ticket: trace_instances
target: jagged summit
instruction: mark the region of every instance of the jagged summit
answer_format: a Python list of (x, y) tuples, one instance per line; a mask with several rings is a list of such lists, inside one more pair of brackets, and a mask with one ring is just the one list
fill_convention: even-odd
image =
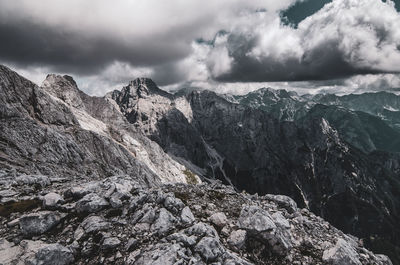
[(142, 78), (137, 78), (129, 82), (128, 86), (124, 87), (121, 91), (114, 92), (114, 94), (117, 94), (125, 98), (127, 97), (138, 98), (144, 98), (148, 96), (153, 94), (157, 94), (166, 97), (171, 97), (172, 95), (165, 91), (160, 89), (153, 80), (149, 78), (141, 77)]
[(79, 108), (83, 107), (84, 103), (82, 101), (80, 94), (82, 93), (79, 89), (75, 81), (71, 76), (65, 75), (63, 76), (55, 74), (49, 74), (43, 82), (42, 84), (42, 88), (52, 95), (75, 107)]
[[(174, 182), (214, 183), (216, 178), (237, 189), (262, 195), (270, 193), (292, 196), (300, 209), (306, 207), (344, 231), (361, 237), (366, 246), (376, 251), (391, 254), (396, 265), (399, 227), (399, 157), (386, 153), (370, 155), (354, 148), (341, 133), (352, 130), (338, 128), (334, 120), (343, 120), (332, 105), (332, 113), (316, 107), (310, 110), (308, 103), (286, 98), (274, 100), (258, 95), (232, 103), (212, 91), (195, 92), (183, 95), (170, 94), (158, 88), (151, 79), (135, 79), (121, 90), (110, 93), (105, 97), (91, 97), (80, 91), (69, 76), (49, 75), (43, 86), (39, 87), (3, 66), (0, 72), (0, 210), (12, 211), (24, 203), (33, 203), (33, 207), (18, 213), (13, 212), (0, 222), (0, 249), (0, 264), (5, 253), (20, 253), (10, 260), (24, 259), (32, 244), (38, 244), (39, 256), (50, 248), (58, 253), (71, 248), (67, 258), (81, 264), (97, 262), (124, 264), (149, 264), (158, 257), (170, 257), (175, 263), (177, 253), (187, 253), (184, 263), (202, 264), (212, 261), (228, 264), (232, 254), (246, 261), (241, 264), (295, 264), (338, 264), (345, 254), (357, 264), (392, 264), (368, 253), (358, 241), (326, 227), (321, 218), (313, 216), (306, 210), (284, 212), (280, 195), (277, 207), (258, 195), (241, 197), (232, 189), (205, 185), (181, 187)], [(35, 237), (31, 240), (29, 232), (38, 226), (26, 226), (28, 220), (53, 220), (52, 216), (61, 221), (48, 224), (48, 230), (34, 230)], [(174, 198), (162, 195), (162, 191), (183, 199), (182, 203), (172, 205)], [(219, 226), (220, 217), (225, 214), (229, 223), (225, 229)], [(188, 207), (196, 219), (193, 224), (187, 224), (189, 212), (181, 207)], [(205, 226), (217, 226), (217, 232), (203, 234)], [(385, 108), (398, 108), (387, 101), (381, 101)], [(367, 121), (372, 131), (383, 127)], [(84, 231), (98, 225), (103, 226), (100, 231)], [(143, 185), (143, 192), (133, 188), (136, 183)], [(240, 245), (228, 243), (235, 238), (240, 240)], [(217, 250), (211, 258), (208, 254), (210, 249)], [(48, 206), (45, 197), (55, 202)], [(253, 228), (262, 223), (268, 227)], [(139, 240), (132, 244), (129, 237)], [(173, 183), (162, 188), (164, 182)], [(392, 244), (382, 249), (382, 244)], [(91, 215), (79, 217), (87, 212)], [(352, 251), (343, 253), (344, 248)], [(183, 245), (176, 245), (182, 239)]]
[(73, 77), (68, 75), (48, 74), (42, 84), (43, 87), (47, 88), (53, 86), (51, 85), (55, 85), (59, 88), (63, 88), (64, 89), (69, 88), (73, 88), (78, 89), (78, 87), (76, 82), (73, 78)]
[(134, 87), (141, 90), (147, 91), (158, 90), (158, 88), (154, 81), (152, 79), (144, 77), (140, 77), (142, 78), (137, 78), (129, 82), (129, 86), (132, 87)]

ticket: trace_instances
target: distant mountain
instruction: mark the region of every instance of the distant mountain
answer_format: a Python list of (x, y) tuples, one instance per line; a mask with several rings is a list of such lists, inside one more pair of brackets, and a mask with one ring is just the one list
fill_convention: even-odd
[(392, 93), (384, 92), (378, 92), (376, 93), (352, 94), (339, 97), (334, 95), (316, 95), (313, 100), (322, 104), (329, 105), (341, 106), (348, 109), (357, 111), (361, 111), (379, 117), (388, 123), (392, 127), (396, 129), (400, 130), (400, 96), (396, 95)]
[[(388, 244), (386, 251), (398, 251), (400, 231), (397, 224), (400, 220), (398, 213), (400, 205), (400, 185), (398, 157), (395, 153), (379, 153), (378, 150), (389, 151), (398, 151), (398, 132), (383, 120), (371, 114), (353, 111), (340, 106), (322, 105), (315, 100), (282, 90), (262, 89), (244, 96), (219, 95), (209, 91), (181, 91), (175, 95), (166, 95), (157, 90), (136, 97), (126, 93), (122, 100), (120, 92), (114, 92), (116, 102), (129, 102), (128, 106), (124, 105), (121, 109), (125, 116), (173, 157), (192, 165), (196, 173), (207, 178), (216, 178), (241, 190), (263, 194), (268, 193), (283, 194), (293, 197), (301, 207), (308, 207), (316, 213), (326, 218), (345, 231), (364, 238), (368, 245), (374, 247), (381, 244)], [(375, 240), (371, 241), (371, 235), (376, 235)], [(392, 144), (391, 137), (397, 138)]]
[[(73, 227), (66, 228), (62, 222), (56, 232), (75, 249), (81, 249), (80, 255), (74, 255), (86, 263), (106, 238), (113, 238), (112, 242), (128, 227), (142, 231), (140, 239), (143, 245), (133, 247), (138, 253), (115, 254), (112, 259), (121, 259), (130, 255), (147, 262), (163, 249), (160, 242), (172, 249), (172, 231), (188, 242), (192, 232), (199, 236), (209, 233), (198, 227), (185, 231), (184, 218), (193, 219), (188, 212), (182, 217), (184, 205), (174, 198), (179, 197), (207, 223), (208, 203), (215, 204), (214, 214), (220, 204), (236, 225), (242, 215), (243, 225), (255, 245), (246, 245), (246, 254), (257, 248), (261, 254), (242, 255), (267, 264), (292, 264), (292, 260), (276, 256), (278, 250), (291, 248), (285, 230), (276, 229), (266, 242), (254, 240), (254, 233), (270, 231), (253, 229), (270, 221), (255, 210), (241, 205), (260, 204), (272, 214), (275, 206), (265, 205), (263, 201), (273, 197), (286, 208), (294, 203), (277, 193), (294, 198), (299, 208), (306, 208), (324, 218), (343, 231), (360, 237), (367, 247), (389, 255), (395, 264), (400, 263), (400, 159), (397, 127), (379, 114), (379, 105), (395, 113), (396, 103), (388, 98), (362, 109), (363, 102), (368, 105), (373, 95), (341, 97), (325, 95), (303, 96), (282, 90), (262, 89), (243, 96), (219, 95), (211, 91), (183, 90), (173, 94), (161, 90), (152, 80), (145, 78), (135, 79), (126, 86), (103, 97), (91, 97), (80, 91), (70, 76), (49, 75), (40, 88), (4, 66), (0, 66), (0, 163), (1, 167), (0, 212), (3, 216), (18, 216), (18, 220), (25, 220), (20, 212), (43, 209), (59, 212), (66, 213)], [(219, 245), (219, 236), (210, 232), (206, 243), (200, 239), (182, 247), (204, 254), (188, 254), (190, 258), (208, 261), (208, 249), (217, 246), (222, 251), (211, 260), (227, 261), (230, 253)], [(323, 250), (306, 246), (315, 242), (295, 244), (293, 255), (312, 253), (309, 261), (323, 264), (333, 262)], [(361, 256), (362, 246), (350, 239), (355, 249), (351, 254), (354, 264), (391, 264), (388, 260)], [(0, 237), (11, 229), (19, 248), (29, 252), (21, 240), (28, 236), (15, 230), (13, 220), (5, 219), (0, 230)], [(47, 208), (38, 204), (49, 191), (65, 194), (59, 201), (59, 208)], [(175, 185), (176, 182), (213, 184), (217, 179), (232, 188), (218, 187), (221, 192), (209, 190), (205, 185), (198, 188)], [(240, 197), (240, 190), (267, 196), (261, 198), (257, 195)], [(95, 221), (92, 226), (100, 229), (92, 234), (81, 229), (91, 230), (91, 225), (84, 226), (89, 221)], [(85, 222), (88, 210), (100, 214)], [(300, 211), (291, 211), (284, 216), (296, 219)], [(10, 242), (0, 241), (0, 251), (10, 247)], [(290, 221), (290, 225), (308, 227), (306, 219), (302, 218), (301, 225)], [(288, 227), (285, 221), (274, 223), (270, 225)], [(350, 109), (347, 105), (357, 101), (357, 109)], [(240, 212), (240, 216), (226, 210), (231, 207)], [(173, 228), (165, 231), (158, 230), (165, 225)], [(54, 237), (47, 235), (46, 240), (53, 242)], [(115, 231), (110, 228), (109, 221), (115, 225)], [(109, 250), (97, 254), (107, 256)], [(313, 234), (313, 225), (306, 229)], [(218, 234), (227, 234), (219, 227)], [(66, 236), (76, 238), (68, 242)], [(53, 217), (42, 217), (51, 221)]]
[(278, 119), (284, 121), (292, 121), (297, 122), (307, 116), (319, 117), (324, 118), (336, 129), (337, 129), (343, 140), (367, 153), (377, 150), (392, 152), (400, 152), (400, 96), (386, 92), (369, 93), (353, 95), (339, 96), (328, 94), (319, 94), (314, 96), (308, 95), (300, 96), (293, 92), (288, 92), (284, 90), (276, 90), (263, 88), (243, 96), (235, 96), (233, 101), (250, 107), (266, 111)]

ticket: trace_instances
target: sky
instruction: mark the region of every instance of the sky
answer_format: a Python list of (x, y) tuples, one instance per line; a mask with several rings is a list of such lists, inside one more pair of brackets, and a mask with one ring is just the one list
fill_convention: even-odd
[(185, 87), (200, 87), (222, 93), (243, 94), (262, 87), (282, 88), (302, 93), (331, 93), (342, 94), (372, 91), (397, 91), (400, 86), (400, 0), (217, 0), (47, 0), (0, 0), (0, 63), (8, 66), (40, 85), (48, 73), (68, 74), (73, 76), (81, 89), (89, 94), (100, 96), (111, 90), (118, 89), (137, 77), (150, 77), (161, 87), (168, 90), (174, 90)]

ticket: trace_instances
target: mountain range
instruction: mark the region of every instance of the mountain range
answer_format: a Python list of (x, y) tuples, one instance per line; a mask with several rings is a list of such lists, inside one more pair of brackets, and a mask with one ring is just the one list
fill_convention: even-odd
[[(121, 243), (122, 239), (109, 236), (112, 232), (106, 224), (119, 216), (130, 225), (151, 224), (146, 231), (155, 232), (151, 239), (137, 238), (141, 243), (132, 257), (132, 264), (150, 264), (152, 252), (163, 253), (159, 245), (183, 228), (180, 238), (194, 236), (181, 214), (186, 204), (193, 212), (192, 217), (215, 226), (207, 242), (199, 237), (196, 247), (187, 247), (194, 259), (232, 264), (293, 264), (293, 258), (301, 256), (304, 264), (391, 264), (382, 256), (375, 256), (362, 247), (388, 255), (394, 264), (400, 264), (400, 97), (386, 92), (339, 96), (327, 94), (299, 95), (293, 92), (263, 88), (245, 95), (224, 95), (205, 90), (184, 89), (171, 93), (162, 90), (150, 79), (138, 77), (120, 90), (113, 91), (102, 97), (92, 97), (81, 91), (72, 77), (50, 74), (40, 87), (4, 66), (0, 66), (0, 213), (2, 219), (0, 251), (13, 249), (16, 254), (8, 259), (12, 261), (33, 251), (36, 240), (45, 237), (34, 257), (38, 261), (42, 249), (54, 248), (55, 238), (50, 235), (36, 238), (26, 226), (26, 220), (53, 220), (48, 210), (59, 212), (61, 221), (48, 229), (55, 235), (59, 234), (73, 250), (56, 249), (66, 255), (66, 262), (75, 259), (82, 263), (89, 263), (96, 250), (95, 245), (107, 240)], [(321, 227), (326, 219), (333, 228), (305, 232), (296, 228), (294, 213), (310, 221), (310, 227)], [(241, 233), (245, 231), (250, 239), (241, 250), (236, 247), (223, 250), (229, 239)], [(121, 254), (104, 251), (107, 262), (128, 261), (132, 248), (128, 248)], [(326, 253), (322, 236), (316, 238), (316, 232), (343, 237), (342, 241), (332, 241), (335, 247)], [(262, 226), (270, 221), (268, 209), (291, 221), (274, 221), (270, 228), (260, 229), (255, 223), (262, 221)], [(93, 213), (104, 214), (91, 225), (104, 227), (105, 235), (96, 230), (92, 235), (84, 225), (93, 219)], [(52, 205), (47, 205), (45, 197), (51, 193), (64, 195)], [(296, 233), (311, 236), (311, 241), (298, 243), (292, 238)], [(207, 253), (211, 238), (221, 253)], [(142, 210), (141, 218), (128, 215), (138, 207)], [(171, 230), (161, 232), (157, 226), (175, 224)], [(220, 218), (233, 225), (224, 233)], [(167, 197), (159, 194), (173, 192), (172, 204), (166, 203)], [(341, 235), (337, 228), (360, 239)], [(122, 190), (116, 199), (112, 195), (119, 186)], [(251, 248), (261, 251), (257, 254), (247, 254)], [(79, 229), (87, 231), (87, 235), (79, 237)], [(257, 236), (273, 229), (273, 235)], [(113, 193), (106, 189), (106, 185), (114, 185)], [(236, 263), (227, 262), (240, 258), (244, 260)], [(68, 232), (76, 239), (69, 242)], [(252, 208), (252, 199), (260, 208)], [(131, 187), (128, 192), (122, 189), (124, 185)], [(196, 196), (206, 201), (196, 203)], [(225, 219), (217, 212), (224, 210)], [(288, 205), (298, 205), (289, 211)], [(129, 232), (121, 228), (123, 236)], [(228, 211), (237, 207), (237, 213)], [(144, 216), (152, 221), (143, 221)], [(11, 238), (16, 239), (12, 247)]]

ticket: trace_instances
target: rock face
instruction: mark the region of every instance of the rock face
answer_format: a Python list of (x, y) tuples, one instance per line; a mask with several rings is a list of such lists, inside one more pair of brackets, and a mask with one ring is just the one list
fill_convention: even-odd
[[(186, 182), (185, 167), (168, 156), (160, 147), (143, 136), (133, 125), (128, 122), (118, 108), (106, 98), (90, 97), (79, 90), (72, 78), (68, 76), (48, 75), (41, 88), (37, 86), (4, 66), (0, 66), (0, 142), (1, 146), (0, 159), (0, 167), (13, 171), (22, 172), (27, 174), (38, 173), (55, 176), (65, 176), (78, 179), (82, 177), (90, 176), (94, 179), (117, 174), (127, 174), (134, 175), (144, 183), (152, 185), (163, 182)], [(35, 179), (25, 178), (16, 182), (27, 184)], [(196, 176), (195, 181), (201, 181)]]
[(259, 109), (269, 113), (279, 120), (296, 122), (307, 116), (312, 116), (315, 118), (325, 118), (331, 125), (337, 129), (343, 139), (359, 149), (367, 153), (377, 150), (393, 152), (400, 152), (400, 144), (399, 140), (400, 132), (400, 96), (387, 92), (369, 93), (340, 96), (329, 94), (318, 94), (314, 96), (306, 95), (300, 96), (294, 92), (288, 92), (284, 90), (275, 90), (268, 88), (263, 88), (245, 95), (226, 97), (229, 100), (254, 109)]
[[(0, 66), (0, 226), (1, 251), (6, 254), (0, 263), (10, 263), (22, 259), (31, 264), (53, 264), (59, 255), (61, 263), (171, 264), (175, 263), (202, 264), (212, 263), (233, 264), (324, 264), (344, 261), (365, 264), (391, 264), (388, 259), (365, 250), (360, 242), (336, 229), (309, 211), (325, 218), (345, 232), (360, 236), (367, 246), (390, 254), (395, 263), (398, 257), (400, 188), (398, 176), (400, 165), (398, 155), (385, 152), (365, 153), (349, 143), (335, 127), (329, 115), (313, 112), (294, 94), (269, 91), (264, 99), (269, 105), (280, 97), (297, 108), (299, 115), (276, 116), (265, 109), (207, 91), (180, 91), (173, 95), (161, 90), (150, 79), (136, 79), (120, 91), (111, 92), (104, 97), (91, 97), (79, 90), (74, 80), (70, 76), (49, 75), (40, 88), (4, 66)], [(238, 189), (262, 195), (237, 194)], [(215, 184), (217, 178), (230, 187)]]
[[(377, 143), (389, 138), (396, 139), (393, 128), (369, 113), (356, 113), (343, 107), (319, 104), (316, 97), (312, 102), (293, 93), (266, 89), (255, 92), (264, 95), (259, 99), (227, 98), (208, 91), (181, 91), (173, 95), (155, 89), (153, 83), (147, 80), (137, 82), (150, 83), (152, 88), (148, 93), (140, 93), (142, 85), (130, 84), (129, 90), (136, 93), (126, 93), (128, 88), (114, 92), (111, 96), (127, 119), (139, 128), (167, 152), (186, 164), (195, 165), (189, 168), (198, 175), (222, 180), (225, 184), (232, 185), (238, 189), (260, 194), (283, 194), (294, 198), (300, 207), (306, 207), (325, 218), (344, 231), (362, 237), (368, 246), (379, 250), (384, 243), (389, 248), (388, 253), (397, 253), (400, 262), (399, 242), (400, 232), (398, 225), (400, 218), (397, 213), (400, 209), (400, 197), (396, 195), (400, 192), (399, 165), (399, 155), (383, 151), (370, 153), (359, 147), (364, 146), (366, 142)], [(354, 130), (367, 142), (350, 141), (346, 135), (351, 135)], [(353, 123), (345, 117), (349, 115), (358, 121)], [(354, 129), (357, 124), (362, 124), (364, 129)], [(374, 133), (373, 140), (368, 140), (373, 133), (381, 130), (381, 134)], [(362, 130), (370, 136), (363, 138)], [(385, 134), (389, 130), (394, 133)], [(378, 235), (374, 239), (370, 235)]]
[[(109, 205), (93, 213), (77, 214), (77, 209), (68, 205), (78, 203), (80, 197), (68, 197), (59, 203), (64, 212), (64, 222), (57, 222), (52, 230), (40, 229), (40, 240), (25, 233), (27, 214), (15, 212), (7, 218), (19, 220), (19, 224), (11, 227), (2, 222), (0, 228), (0, 264), (18, 264), (21, 259), (27, 264), (150, 264), (207, 264), (211, 263), (232, 264), (363, 264), (390, 265), (391, 261), (384, 256), (376, 255), (365, 249), (357, 239), (344, 234), (319, 217), (304, 209), (287, 209), (275, 200), (265, 196), (256, 197), (243, 193), (237, 193), (231, 188), (218, 183), (197, 185), (175, 184), (168, 184), (152, 188), (141, 185), (132, 177), (107, 178), (82, 185), (72, 186), (65, 184), (58, 188), (65, 194), (70, 194), (84, 186), (98, 187), (90, 193), (109, 201), (120, 191), (108, 189), (122, 182), (132, 187), (121, 201), (122, 205), (116, 209)], [(46, 211), (40, 203), (28, 216), (47, 221), (47, 216), (58, 215), (56, 211)]]

